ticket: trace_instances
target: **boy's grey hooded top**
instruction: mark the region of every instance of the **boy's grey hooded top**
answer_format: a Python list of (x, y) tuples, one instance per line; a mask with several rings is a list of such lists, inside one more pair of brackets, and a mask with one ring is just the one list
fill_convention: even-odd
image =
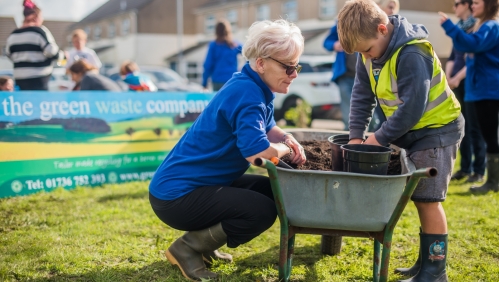
[[(404, 47), (399, 54), (396, 67), (398, 92), (399, 97), (403, 102), (389, 119), (383, 123), (379, 130), (375, 132), (375, 137), (381, 145), (386, 146), (391, 143), (405, 149), (410, 152), (452, 145), (460, 141), (464, 135), (464, 119), (462, 115), (452, 122), (439, 128), (424, 128), (417, 130), (410, 131), (419, 121), (423, 115), (429, 98), (430, 82), (432, 78), (434, 58), (427, 48), (417, 44)], [(351, 99), (350, 126), (350, 139), (363, 137), (371, 118), (376, 99), (371, 87), (369, 77), (362, 59), (359, 54), (357, 65), (357, 73)], [(388, 17), (394, 28), (390, 42), (384, 54), (379, 59), (372, 59), (372, 69), (381, 69), (384, 65), (400, 47), (415, 39), (425, 39), (429, 36), (427, 29), (422, 25), (409, 23), (405, 18), (398, 15)]]

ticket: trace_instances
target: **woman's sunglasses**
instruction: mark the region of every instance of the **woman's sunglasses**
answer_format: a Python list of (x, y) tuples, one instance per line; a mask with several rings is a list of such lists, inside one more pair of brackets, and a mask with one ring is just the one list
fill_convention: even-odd
[(296, 70), (297, 73), (300, 73), (301, 69), (302, 71), (302, 66), (298, 64), (295, 66), (290, 66), (279, 61), (271, 57), (268, 57), (271, 59), (277, 62), (283, 66), (285, 68), (287, 76), (288, 75), (292, 75), (295, 70)]

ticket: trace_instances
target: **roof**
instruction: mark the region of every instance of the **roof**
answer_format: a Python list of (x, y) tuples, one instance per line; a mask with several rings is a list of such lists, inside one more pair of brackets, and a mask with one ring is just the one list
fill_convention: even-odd
[[(210, 42), (208, 41), (201, 41), (195, 45), (183, 50), (182, 53), (183, 56), (187, 55), (192, 52), (196, 51), (196, 50), (205, 46)], [(179, 53), (178, 52), (166, 58), (165, 57), (165, 61), (170, 61), (177, 60), (178, 58)]]
[(155, 0), (109, 0), (80, 21), (79, 23), (84, 23), (97, 21), (126, 11), (135, 10), (140, 10), (144, 6)]
[(71, 21), (60, 21), (48, 20), (44, 20), (43, 25), (51, 32), (53, 36), (56, 41), (57, 45), (61, 48), (68, 47), (69, 43), (66, 37), (68, 28), (75, 22)]

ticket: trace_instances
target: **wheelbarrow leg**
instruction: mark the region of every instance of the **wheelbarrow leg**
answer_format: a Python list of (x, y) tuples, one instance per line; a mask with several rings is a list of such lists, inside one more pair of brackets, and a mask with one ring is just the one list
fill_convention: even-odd
[(287, 272), (286, 281), (289, 281), (292, 267), (292, 263), (294, 252), (295, 235), (294, 235), (290, 237), (289, 236), (288, 243), (287, 262)]
[(386, 282), (388, 278), (388, 274), (390, 257), (391, 248), (392, 240), (391, 235), (394, 233), (391, 233), (388, 240), (386, 240), (386, 236), (385, 235), (385, 240), (383, 245), (382, 256), (381, 267), (380, 271), (379, 282)]
[(373, 267), (373, 281), (375, 282), (379, 282), (380, 268), (380, 242), (376, 239), (374, 239), (374, 248)]
[(288, 256), (288, 252), (289, 236), (287, 233), (281, 232), (280, 244), (279, 261), (279, 281), (287, 282), (289, 278)]

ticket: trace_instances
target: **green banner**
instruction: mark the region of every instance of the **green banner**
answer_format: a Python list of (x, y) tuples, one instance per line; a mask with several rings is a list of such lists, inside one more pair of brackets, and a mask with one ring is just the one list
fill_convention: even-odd
[(80, 186), (91, 186), (113, 183), (150, 179), (165, 157), (213, 97), (212, 93), (116, 93), (91, 91), (64, 93), (32, 92), (0, 93), (0, 198), (25, 195), (42, 191), (50, 191), (59, 187), (70, 189)]

